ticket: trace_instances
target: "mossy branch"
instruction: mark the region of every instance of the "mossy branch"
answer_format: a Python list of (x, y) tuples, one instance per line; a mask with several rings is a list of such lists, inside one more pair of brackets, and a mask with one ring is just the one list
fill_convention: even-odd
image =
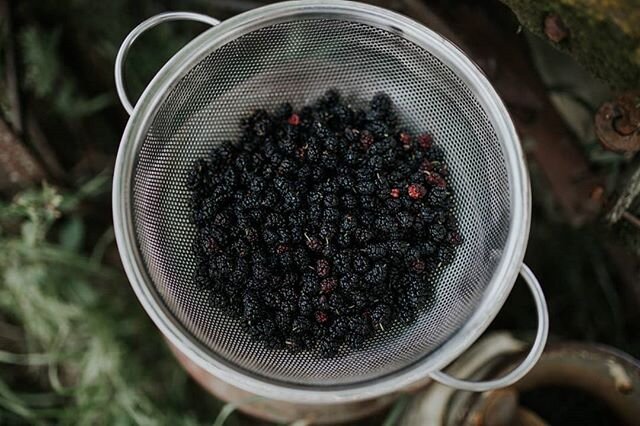
[[(512, 9), (524, 27), (545, 39), (558, 48), (570, 54), (587, 69), (616, 89), (628, 89), (640, 87), (640, 0), (501, 0)], [(566, 32), (565, 37), (558, 37), (549, 30), (545, 31), (545, 20), (550, 16), (556, 16)], [(551, 39), (560, 39), (557, 43)]]

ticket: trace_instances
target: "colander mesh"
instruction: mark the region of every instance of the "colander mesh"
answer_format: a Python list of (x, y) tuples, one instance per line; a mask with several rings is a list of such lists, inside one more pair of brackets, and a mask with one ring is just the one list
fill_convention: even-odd
[[(318, 17), (273, 24), (242, 35), (211, 52), (177, 83), (158, 108), (141, 148), (133, 176), (133, 214), (141, 256), (159, 295), (184, 328), (216, 357), (245, 372), (275, 381), (316, 386), (349, 384), (377, 378), (401, 369), (428, 355), (464, 324), (478, 302), (492, 276), (508, 234), (510, 213), (509, 183), (500, 144), (487, 116), (468, 88), (447, 66), (427, 51), (404, 38), (400, 31), (392, 32), (363, 23)], [(416, 131), (428, 129), (445, 149), (456, 194), (457, 213), (465, 241), (452, 264), (438, 274), (435, 294), (429, 309), (410, 327), (395, 326), (377, 335), (359, 351), (344, 351), (331, 360), (310, 353), (290, 354), (285, 351), (271, 351), (252, 341), (238, 324), (207, 304), (207, 295), (197, 290), (192, 281), (195, 264), (191, 249), (196, 230), (189, 221), (188, 192), (185, 186), (187, 173), (193, 162), (223, 140), (235, 138), (239, 133), (239, 119), (258, 107), (271, 108), (284, 101), (290, 101), (298, 107), (310, 102), (332, 87), (338, 88), (357, 107), (380, 90), (388, 93), (394, 101), (406, 126)]]

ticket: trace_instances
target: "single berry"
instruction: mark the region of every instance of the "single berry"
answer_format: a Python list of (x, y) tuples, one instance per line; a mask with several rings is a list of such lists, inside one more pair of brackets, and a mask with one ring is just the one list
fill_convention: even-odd
[(326, 312), (322, 311), (316, 311), (315, 314), (315, 318), (318, 323), (323, 324), (327, 322), (329, 318)]
[(328, 300), (327, 295), (323, 294), (317, 299), (317, 307), (323, 310), (326, 310), (328, 307)]
[(360, 137), (360, 141), (362, 145), (365, 149), (367, 149), (373, 145), (374, 141), (374, 137), (372, 133), (366, 130), (361, 133)]
[(420, 199), (426, 194), (426, 190), (423, 185), (419, 184), (410, 184), (408, 188), (408, 193), (409, 197), (415, 200)]
[(301, 120), (299, 115), (295, 113), (293, 113), (288, 119), (287, 121), (289, 125), (295, 126), (299, 125)]
[(462, 242), (462, 238), (459, 232), (453, 232), (451, 233), (450, 233), (448, 238), (450, 243), (455, 246), (460, 245)]
[(330, 266), (329, 262), (325, 259), (319, 259), (316, 264), (316, 271), (319, 277), (325, 277), (329, 275), (330, 271)]
[(392, 188), (390, 191), (390, 193), (391, 197), (396, 199), (400, 197), (401, 194), (400, 189), (396, 188)]
[(318, 252), (322, 250), (322, 244), (319, 239), (312, 237), (305, 236), (306, 238), (306, 244), (309, 249), (314, 252)]
[(425, 269), (425, 262), (421, 260), (416, 260), (412, 262), (411, 267), (414, 271), (419, 272), (423, 272)]
[(366, 257), (360, 254), (359, 254), (354, 257), (353, 264), (353, 269), (358, 273), (363, 273), (367, 271), (369, 267), (369, 263), (366, 258)]
[(430, 173), (426, 175), (426, 179), (425, 179), (430, 185), (435, 186), (440, 188), (444, 188), (447, 186), (446, 182), (443, 177), (436, 173)]
[(429, 227), (429, 234), (432, 240), (439, 242), (445, 239), (446, 235), (446, 228), (442, 225), (438, 223), (437, 223)]
[(337, 286), (337, 281), (334, 277), (330, 277), (322, 280), (320, 283), (321, 292), (327, 294), (333, 292)]
[(431, 135), (426, 133), (424, 133), (418, 136), (418, 143), (420, 147), (424, 150), (427, 150), (431, 148), (433, 143), (433, 139)]

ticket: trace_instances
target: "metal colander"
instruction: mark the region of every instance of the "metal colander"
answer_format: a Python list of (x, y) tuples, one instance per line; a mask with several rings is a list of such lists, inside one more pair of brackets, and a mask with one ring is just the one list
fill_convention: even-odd
[[(464, 382), (437, 372), (467, 348), (484, 331), (506, 299), (521, 268), (529, 230), (530, 194), (528, 178), (518, 140), (505, 108), (483, 75), (453, 44), (415, 22), (386, 10), (357, 3), (337, 1), (297, 1), (277, 4), (248, 12), (221, 23), (205, 16), (188, 13), (166, 13), (144, 22), (127, 37), (116, 60), (116, 81), (121, 100), (131, 115), (118, 154), (113, 187), (114, 219), (119, 250), (129, 278), (141, 302), (166, 337), (190, 359), (213, 374), (251, 392), (276, 398), (315, 402), (362, 399), (390, 392), (429, 375), (440, 381), (466, 389), (481, 390), (509, 384), (525, 374), (540, 354), (547, 334), (546, 306), (538, 284), (525, 266), (523, 271), (536, 297), (539, 316), (538, 337), (527, 362), (503, 379), (489, 383)], [(191, 166), (215, 145), (240, 135), (239, 120), (257, 108), (272, 109), (285, 100), (300, 108), (331, 88), (336, 88), (357, 108), (381, 90), (391, 96), (406, 127), (415, 131), (428, 129), (445, 150), (456, 195), (456, 211), (465, 240), (452, 263), (434, 276), (436, 293), (421, 316), (409, 328), (397, 325), (375, 335), (361, 350), (340, 352), (336, 358), (322, 358), (310, 352), (291, 354), (283, 350), (270, 350), (252, 340), (237, 322), (209, 305), (206, 292), (198, 291), (192, 279), (196, 264), (191, 248), (196, 232), (189, 219), (189, 193), (184, 182)], [(141, 32), (165, 20), (193, 19), (215, 25), (176, 54), (154, 78), (133, 110), (125, 94), (121, 68), (130, 45)]]

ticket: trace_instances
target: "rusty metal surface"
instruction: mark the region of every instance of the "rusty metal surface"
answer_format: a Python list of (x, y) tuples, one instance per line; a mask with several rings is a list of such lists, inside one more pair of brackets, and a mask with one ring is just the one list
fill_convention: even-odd
[[(580, 343), (558, 343), (549, 345), (539, 362), (527, 376), (511, 388), (465, 397), (466, 407), (463, 411), (464, 426), (499, 426), (503, 425), (516, 426), (520, 425), (539, 426), (548, 424), (533, 412), (518, 406), (517, 401), (519, 393), (541, 387), (552, 386), (573, 387), (584, 391), (607, 404), (626, 424), (632, 425), (640, 416), (640, 362), (627, 354), (606, 346)], [(502, 360), (489, 376), (499, 376), (512, 369), (518, 363), (517, 358), (510, 361)]]
[(604, 103), (599, 109), (595, 117), (595, 129), (600, 142), (605, 149), (616, 152), (623, 153), (632, 153), (640, 150), (640, 91), (630, 91), (622, 94), (611, 101)]
[[(452, 390), (438, 384), (433, 384), (417, 395), (411, 403), (400, 424), (406, 426), (429, 424), (435, 426), (455, 425), (474, 426), (547, 426), (547, 422), (536, 413), (525, 407), (519, 405), (520, 393), (547, 386), (573, 387), (588, 393), (608, 406), (626, 424), (633, 425), (640, 417), (640, 361), (625, 353), (604, 345), (566, 342), (549, 344), (541, 359), (528, 375), (512, 387), (483, 393), (474, 393)], [(517, 365), (525, 349), (514, 354), (514, 348), (525, 344), (506, 333), (490, 335), (481, 340), (451, 367), (461, 376), (481, 380), (503, 375)]]
[[(550, 345), (540, 361), (525, 378), (514, 386), (519, 391), (525, 391), (532, 388), (547, 385), (569, 386), (581, 389), (606, 403), (624, 421), (630, 425), (635, 423), (640, 417), (640, 362), (627, 354), (612, 348), (602, 345), (578, 343), (564, 343)], [(511, 369), (508, 365), (504, 370)]]

